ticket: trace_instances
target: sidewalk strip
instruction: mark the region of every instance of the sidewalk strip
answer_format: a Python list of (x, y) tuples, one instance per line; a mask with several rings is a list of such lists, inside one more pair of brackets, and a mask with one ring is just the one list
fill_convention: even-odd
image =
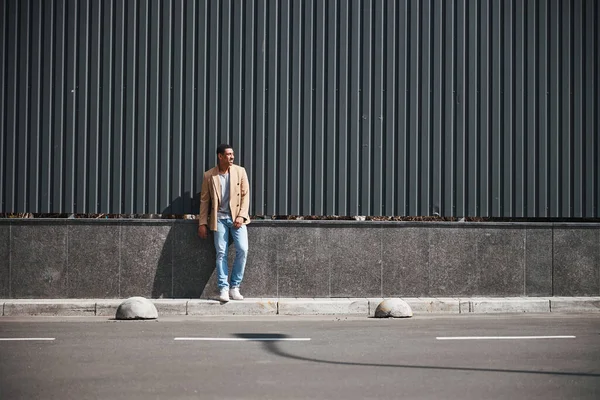
[(53, 341), (56, 339), (54, 338), (0, 338), (0, 341)]
[(177, 337), (173, 340), (180, 341), (310, 341), (310, 338), (279, 338), (275, 337), (269, 338), (270, 337), (260, 338), (216, 338), (194, 337)]
[(561, 336), (485, 336), (475, 337), (477, 336), (469, 337), (436, 337), (437, 340), (516, 340), (539, 339), (569, 339), (576, 338), (576, 336), (566, 335)]

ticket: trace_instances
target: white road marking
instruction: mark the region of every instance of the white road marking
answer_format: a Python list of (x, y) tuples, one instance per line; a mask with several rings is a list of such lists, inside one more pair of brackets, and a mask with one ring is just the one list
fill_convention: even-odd
[(310, 338), (280, 338), (274, 337), (268, 338), (270, 337), (258, 338), (219, 338), (197, 337), (177, 337), (173, 340), (180, 341), (310, 341)]
[(56, 339), (54, 338), (0, 338), (0, 341), (53, 341)]
[(485, 336), (461, 337), (436, 337), (437, 340), (518, 340), (541, 339), (569, 339), (576, 338), (576, 336), (568, 335), (564, 335), (562, 336)]

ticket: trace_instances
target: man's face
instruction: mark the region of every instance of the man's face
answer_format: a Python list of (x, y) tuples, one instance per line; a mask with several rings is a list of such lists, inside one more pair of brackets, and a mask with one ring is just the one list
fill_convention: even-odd
[(226, 166), (228, 167), (232, 165), (233, 165), (234, 159), (234, 153), (233, 149), (229, 148), (228, 150), (227, 148), (223, 154), (218, 154), (219, 162), (222, 167)]

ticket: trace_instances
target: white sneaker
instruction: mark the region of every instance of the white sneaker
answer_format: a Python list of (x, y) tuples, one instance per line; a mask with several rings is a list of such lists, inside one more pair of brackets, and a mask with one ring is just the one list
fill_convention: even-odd
[(221, 288), (220, 291), (219, 300), (222, 302), (227, 302), (230, 300), (228, 288)]
[(245, 298), (240, 294), (239, 287), (233, 287), (230, 289), (229, 296), (234, 300), (242, 300)]

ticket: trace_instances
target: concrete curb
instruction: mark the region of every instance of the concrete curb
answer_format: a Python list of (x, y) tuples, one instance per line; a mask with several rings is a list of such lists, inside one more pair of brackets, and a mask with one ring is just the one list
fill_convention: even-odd
[(551, 312), (600, 312), (600, 297), (555, 297), (550, 299), (550, 306)]
[(457, 298), (402, 298), (411, 308), (414, 314), (432, 314), (445, 313), (456, 314), (460, 313), (460, 305), (461, 299)]
[(369, 299), (361, 298), (296, 298), (294, 299), (279, 299), (278, 306), (278, 314), (284, 315), (369, 315)]
[(240, 301), (230, 301), (226, 303), (222, 303), (216, 300), (189, 300), (187, 303), (187, 315), (208, 316), (239, 315), (277, 315), (277, 299), (261, 299), (247, 299)]
[[(384, 298), (247, 298), (242, 301), (232, 301), (225, 303), (208, 299), (151, 299), (158, 311), (159, 316), (174, 315), (215, 316), (248, 315), (332, 315), (373, 316), (376, 308)], [(527, 297), (493, 298), (476, 297), (468, 298), (400, 298), (408, 303), (415, 315), (439, 314), (444, 315), (469, 314), (532, 313), (600, 313), (600, 296), (595, 297), (543, 297), (537, 298)], [(0, 316), (100, 316), (113, 318), (122, 299), (0, 299)]]
[(96, 316), (96, 300), (75, 299), (45, 300), (0, 300), (3, 304), (3, 316)]

